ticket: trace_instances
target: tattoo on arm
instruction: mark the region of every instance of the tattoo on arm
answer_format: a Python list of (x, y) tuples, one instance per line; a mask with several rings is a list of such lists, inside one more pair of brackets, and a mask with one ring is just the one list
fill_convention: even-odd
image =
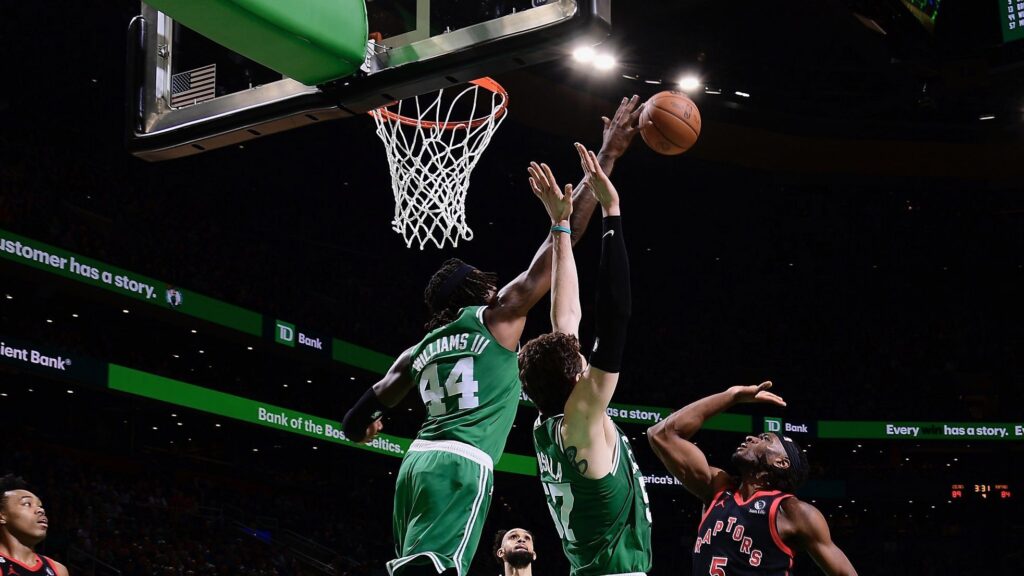
[(577, 461), (578, 449), (574, 446), (570, 446), (565, 449), (565, 455), (569, 460), (572, 466), (577, 469), (580, 474), (585, 474), (588, 468), (588, 463), (586, 459), (584, 459)]

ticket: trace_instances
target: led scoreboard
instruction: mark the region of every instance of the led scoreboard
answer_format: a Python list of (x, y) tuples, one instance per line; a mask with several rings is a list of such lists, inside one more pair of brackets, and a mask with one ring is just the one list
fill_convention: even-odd
[(954, 500), (1007, 500), (1012, 498), (1013, 494), (1008, 484), (952, 484), (950, 491), (950, 498)]

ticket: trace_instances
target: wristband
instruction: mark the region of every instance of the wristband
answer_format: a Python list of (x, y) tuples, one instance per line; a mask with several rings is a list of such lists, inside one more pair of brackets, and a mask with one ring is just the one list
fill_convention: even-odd
[(572, 235), (571, 234), (571, 229), (565, 226), (557, 225), (555, 225), (551, 227), (551, 232), (561, 232)]

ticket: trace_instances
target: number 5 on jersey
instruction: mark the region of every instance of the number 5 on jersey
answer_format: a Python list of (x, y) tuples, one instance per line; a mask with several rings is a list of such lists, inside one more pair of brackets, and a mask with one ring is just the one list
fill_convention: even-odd
[(452, 368), (443, 386), (440, 385), (437, 363), (433, 363), (429, 365), (422, 371), (419, 385), (421, 396), (428, 409), (428, 413), (430, 417), (443, 416), (449, 412), (444, 402), (445, 398), (458, 396), (458, 410), (474, 408), (479, 407), (478, 388), (478, 383), (474, 378), (474, 357), (466, 357), (460, 359)]

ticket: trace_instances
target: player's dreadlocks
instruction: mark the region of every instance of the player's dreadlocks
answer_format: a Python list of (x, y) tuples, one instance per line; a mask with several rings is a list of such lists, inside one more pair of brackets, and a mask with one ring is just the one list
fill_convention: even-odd
[(497, 275), (493, 273), (483, 272), (468, 265), (459, 259), (453, 258), (446, 261), (430, 280), (424, 293), (424, 299), (432, 318), (424, 325), (425, 330), (430, 331), (454, 321), (463, 307), (487, 304), (488, 294), (497, 287)]

